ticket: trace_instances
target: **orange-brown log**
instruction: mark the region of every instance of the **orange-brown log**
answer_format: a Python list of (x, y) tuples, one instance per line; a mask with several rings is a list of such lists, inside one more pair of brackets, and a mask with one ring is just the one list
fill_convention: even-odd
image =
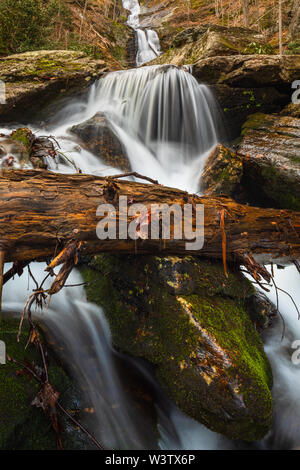
[[(168, 255), (185, 255), (189, 254), (218, 259), (224, 258), (224, 229), (226, 237), (226, 257), (228, 261), (242, 262), (244, 256), (254, 257), (265, 264), (272, 261), (285, 263), (300, 259), (300, 212), (284, 210), (258, 208), (242, 205), (227, 197), (198, 197), (177, 189), (151, 184), (146, 184), (80, 174), (65, 175), (35, 170), (4, 170), (0, 175), (0, 247), (5, 253), (5, 261), (45, 260), (54, 257), (71, 240), (81, 240), (81, 254), (94, 254), (105, 252)], [(118, 207), (120, 195), (127, 196), (130, 203), (143, 203), (149, 210), (152, 204), (203, 204), (205, 209), (205, 241), (203, 249), (199, 251), (186, 251), (185, 246), (186, 240), (171, 239), (166, 241), (158, 240), (98, 240), (96, 233), (96, 226), (100, 219), (95, 213), (99, 204), (113, 204), (117, 210), (116, 217), (119, 218)], [(128, 217), (128, 222), (134, 219)]]

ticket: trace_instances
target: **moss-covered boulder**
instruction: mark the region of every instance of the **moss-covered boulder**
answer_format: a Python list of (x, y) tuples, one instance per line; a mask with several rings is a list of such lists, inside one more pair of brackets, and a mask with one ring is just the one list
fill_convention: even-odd
[[(55, 433), (51, 428), (49, 418), (40, 410), (31, 404), (39, 389), (39, 384), (20, 366), (10, 361), (0, 365), (0, 449), (5, 450), (53, 450), (57, 449)], [(28, 337), (28, 324), (24, 324), (20, 343), (17, 343), (17, 335), (19, 323), (19, 319), (6, 316), (0, 320), (0, 340), (5, 342), (7, 355), (23, 364), (28, 365), (42, 366), (39, 352), (31, 345), (25, 350)], [(56, 361), (54, 357), (48, 354), (47, 359), (49, 366), (49, 375), (50, 381), (54, 387), (60, 394), (60, 402), (71, 412), (77, 412), (78, 404), (78, 392), (62, 368)], [(60, 416), (62, 442), (65, 449), (91, 448), (86, 436), (69, 423), (64, 416)]]
[(94, 281), (87, 285), (88, 299), (104, 307), (110, 325), (114, 343), (120, 350), (135, 356), (145, 358), (155, 365), (158, 378), (171, 397), (181, 409), (213, 430), (234, 438), (252, 441), (263, 437), (269, 429), (272, 421), (272, 399), (270, 390), (272, 386), (272, 372), (264, 352), (262, 343), (246, 311), (245, 299), (254, 294), (253, 286), (241, 275), (231, 273), (227, 279), (220, 264), (201, 261), (195, 258), (163, 258), (147, 256), (123, 256), (103, 255), (93, 259), (88, 266), (81, 267), (85, 281)]
[(69, 131), (77, 136), (78, 136), (83, 146), (93, 153), (98, 156), (108, 165), (119, 168), (125, 171), (130, 171), (131, 167), (124, 147), (117, 136), (114, 132), (107, 118), (104, 113), (97, 113), (96, 115), (84, 122), (73, 126)]
[(238, 186), (240, 183), (243, 171), (242, 159), (235, 153), (231, 151), (219, 143), (210, 153), (207, 158), (200, 182), (202, 190), (205, 195), (218, 195), (222, 194), (230, 196), (234, 196)]
[(5, 103), (0, 104), (0, 121), (5, 123), (12, 120), (29, 119), (36, 118), (36, 112), (42, 110), (44, 106), (48, 104), (55, 99), (72, 94), (78, 94), (84, 92), (92, 82), (102, 75), (108, 69), (104, 61), (92, 59), (82, 52), (68, 51), (35, 51), (0, 58), (0, 80), (5, 83), (6, 98)]
[(275, 114), (267, 115), (259, 113), (250, 116), (243, 126), (242, 134), (243, 138), (237, 153), (243, 157), (243, 183), (248, 189), (250, 193), (259, 193), (262, 200), (267, 200), (267, 204), (271, 205), (275, 207), (300, 210), (300, 119), (289, 116), (283, 116)]

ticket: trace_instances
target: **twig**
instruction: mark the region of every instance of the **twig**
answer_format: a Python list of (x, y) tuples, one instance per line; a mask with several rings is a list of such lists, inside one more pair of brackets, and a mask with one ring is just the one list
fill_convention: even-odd
[(15, 262), (11, 268), (3, 275), (3, 285), (8, 282), (11, 278), (13, 278), (15, 274), (18, 274), (19, 278), (23, 273), (23, 271), (25, 267), (29, 265), (30, 262), (29, 261), (27, 262)]
[(100, 450), (104, 450), (104, 449), (101, 445), (91, 433), (86, 429), (74, 418), (65, 410), (59, 402), (57, 402), (57, 405), (60, 410), (77, 426), (85, 433)]
[[(82, 425), (73, 417), (69, 414), (61, 404), (60, 404), (57, 400), (56, 405), (71, 421), (85, 433), (100, 450), (104, 450), (104, 449), (94, 436)], [(44, 384), (48, 381), (43, 381), (34, 371), (24, 364), (23, 364), (15, 359), (7, 355), (7, 360), (14, 363), (18, 365), (30, 373), (41, 385), (46, 385)]]
[(283, 326), (282, 336), (281, 341), (283, 341), (285, 334), (285, 322), (283, 317), (280, 311), (279, 310), (279, 300), (278, 289), (273, 276), (271, 276), (273, 284), (275, 288), (276, 296), (276, 310), (282, 320)]
[(127, 172), (129, 173), (117, 174), (119, 175), (108, 176), (107, 179), (117, 179), (125, 177), (133, 176), (140, 179), (143, 179), (152, 183), (156, 185), (157, 185), (160, 183), (156, 180), (154, 180), (146, 176), (144, 176), (136, 172)]
[(68, 157), (62, 152), (61, 151), (60, 149), (58, 152), (57, 150), (57, 153), (67, 160), (75, 169), (78, 174), (81, 174), (82, 173), (81, 169), (76, 166), (75, 162)]
[(296, 260), (293, 261), (293, 262), (297, 269), (300, 275), (300, 265), (298, 261)]

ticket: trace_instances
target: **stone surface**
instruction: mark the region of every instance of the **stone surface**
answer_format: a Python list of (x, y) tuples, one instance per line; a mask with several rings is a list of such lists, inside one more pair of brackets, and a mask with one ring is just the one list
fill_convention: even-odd
[(291, 101), (292, 92), (291, 85), (300, 75), (300, 55), (288, 56), (283, 57), (258, 55), (237, 55), (201, 59), (194, 65), (192, 73), (200, 83), (204, 83), (210, 86), (214, 92), (224, 113), (225, 123), (230, 138), (236, 138), (240, 133), (242, 123), (247, 119), (248, 115), (259, 112), (266, 113), (277, 113)]
[(277, 309), (274, 304), (270, 301), (264, 293), (257, 291), (254, 295), (246, 299), (247, 311), (251, 319), (258, 331), (262, 331), (266, 329), (271, 326), (274, 319), (278, 318), (277, 313)]
[(262, 47), (268, 48), (264, 44), (264, 37), (258, 32), (244, 28), (237, 28), (233, 27), (229, 28), (215, 25), (203, 25), (196, 27), (191, 27), (180, 32), (176, 35), (170, 48), (163, 54), (151, 63), (164, 64), (168, 63), (178, 65), (193, 64), (199, 60), (207, 57), (224, 56), (242, 54), (246, 54), (250, 43), (254, 43)]
[(78, 125), (72, 127), (70, 131), (81, 139), (83, 146), (93, 153), (98, 156), (108, 165), (119, 168), (125, 171), (130, 171), (130, 164), (126, 152), (118, 138), (111, 128), (108, 120), (103, 113), (97, 113), (94, 117)]
[(242, 160), (239, 156), (219, 143), (210, 153), (207, 158), (201, 180), (201, 189), (205, 195), (218, 195), (222, 194), (230, 196), (234, 196), (237, 187), (240, 183), (243, 172), (243, 167)]
[(293, 55), (280, 57), (275, 55), (234, 55), (228, 56), (200, 59), (194, 64), (193, 75), (200, 81), (204, 83), (211, 84), (227, 85), (231, 87), (244, 88), (268, 87), (284, 85), (288, 86), (291, 91), (291, 83), (299, 78), (300, 70), (300, 55)]
[(32, 119), (34, 114), (55, 99), (72, 94), (83, 93), (93, 81), (102, 75), (108, 68), (103, 60), (93, 60), (82, 52), (66, 51), (58, 51), (42, 51), (28, 52), (0, 58), (0, 79), (6, 84), (6, 104), (0, 104), (0, 122), (5, 123), (14, 119), (20, 121), (20, 117), (23, 119)]
[(255, 193), (259, 193), (262, 200), (265, 199), (265, 203), (270, 206), (278, 207), (288, 209), (300, 210), (300, 119), (287, 116), (275, 115), (277, 114), (269, 115), (259, 113), (251, 115), (243, 126), (243, 138), (238, 150), (238, 154), (242, 156), (244, 171), (243, 182), (250, 192)]
[(260, 339), (246, 312), (245, 299), (253, 295), (254, 290), (250, 283), (240, 274), (230, 274), (228, 280), (224, 274), (223, 267), (219, 264), (201, 261), (195, 258), (163, 258), (147, 256), (136, 257), (104, 255), (93, 259), (89, 266), (81, 269), (85, 281), (94, 281), (87, 285), (88, 299), (103, 306), (110, 324), (114, 344), (122, 351), (148, 360), (155, 365), (158, 379), (170, 396), (181, 409), (213, 430), (234, 438), (252, 441), (259, 439), (268, 431), (272, 420), (272, 400), (270, 390), (272, 386), (272, 373)]

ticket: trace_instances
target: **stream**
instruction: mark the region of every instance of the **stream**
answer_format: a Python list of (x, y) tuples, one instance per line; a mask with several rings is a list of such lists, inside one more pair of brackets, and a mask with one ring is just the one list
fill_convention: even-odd
[[(275, 415), (273, 428), (262, 441), (250, 444), (230, 440), (209, 430), (179, 411), (162, 390), (156, 380), (151, 366), (142, 361), (123, 356), (113, 349), (108, 325), (103, 310), (87, 301), (83, 287), (64, 289), (51, 300), (50, 309), (35, 313), (46, 326), (49, 333), (62, 348), (69, 365), (75, 364), (74, 377), (85, 395), (85, 399), (95, 411), (84, 423), (105, 447), (115, 449), (245, 449), (292, 449), (300, 446), (300, 401), (299, 397), (300, 367), (291, 362), (292, 342), (300, 338), (300, 322), (291, 299), (283, 292), (279, 292), (279, 309), (285, 321), (286, 330), (284, 338), (281, 342), (282, 323), (279, 318), (264, 334), (265, 349), (273, 367)], [(93, 117), (98, 112), (104, 113), (111, 127), (125, 148), (132, 170), (158, 180), (162, 184), (200, 194), (199, 181), (206, 157), (213, 146), (223, 138), (224, 132), (221, 113), (214, 97), (205, 85), (199, 85), (188, 69), (165, 66), (146, 66), (135, 69), (110, 73), (92, 85), (88, 97), (74, 100), (58, 112), (53, 121), (48, 124), (46, 129), (30, 126), (37, 135), (54, 135), (62, 149), (83, 172), (102, 176), (120, 173), (118, 169), (108, 166), (94, 155), (79, 146), (75, 136), (68, 131), (71, 127)], [(155, 31), (139, 27), (140, 6), (138, 0), (123, 0), (123, 6), (130, 11), (128, 25), (136, 31), (138, 48), (137, 67), (160, 55), (159, 39)], [(3, 290), (3, 307), (6, 312), (21, 311), (29, 294), (35, 285), (25, 272), (22, 277), (9, 281)], [(139, 377), (154, 398), (157, 427), (144, 409), (138, 409), (130, 393), (126, 392), (128, 380), (127, 374)], [(296, 304), (300, 306), (300, 292), (297, 283), (298, 274), (295, 267), (288, 267), (284, 270), (275, 268), (275, 280), (278, 286), (291, 294)], [(51, 162), (51, 170), (63, 173), (74, 173), (74, 167), (66, 161)], [(31, 268), (36, 279), (41, 281), (44, 277), (44, 264), (35, 262)], [(68, 285), (83, 283), (80, 273), (75, 270), (68, 279)], [(273, 287), (268, 296), (276, 304), (276, 293)], [(9, 133), (9, 129), (0, 129), (4, 133)]]

